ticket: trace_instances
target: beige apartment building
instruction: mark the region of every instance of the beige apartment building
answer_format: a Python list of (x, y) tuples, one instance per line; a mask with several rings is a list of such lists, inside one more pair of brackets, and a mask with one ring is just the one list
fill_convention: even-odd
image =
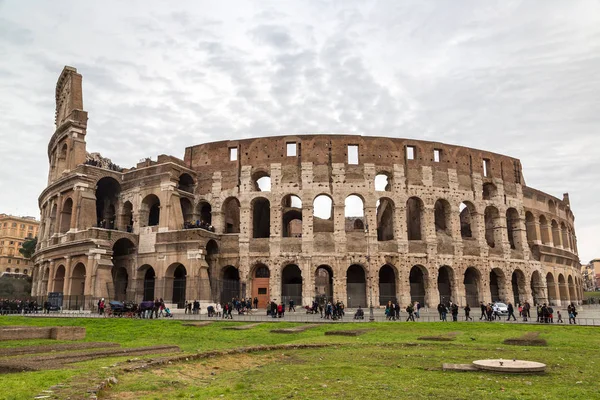
[(33, 217), (21, 217), (4, 214), (0, 214), (0, 274), (9, 273), (22, 274), (31, 275), (32, 262), (23, 258), (19, 250), (25, 240), (34, 238), (38, 235), (39, 222)]

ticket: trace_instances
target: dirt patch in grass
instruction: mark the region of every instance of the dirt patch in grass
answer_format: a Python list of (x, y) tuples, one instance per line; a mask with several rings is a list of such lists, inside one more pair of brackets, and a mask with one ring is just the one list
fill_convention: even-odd
[(30, 354), (35, 354), (76, 350), (99, 348), (111, 348), (120, 347), (120, 344), (107, 342), (86, 342), (82, 343), (52, 344), (47, 345), (27, 346), (12, 348), (0, 348), (0, 357), (5, 357)]
[(547, 346), (547, 342), (545, 339), (539, 338), (540, 332), (527, 332), (522, 336), (518, 338), (509, 338), (504, 340), (503, 343), (508, 345), (527, 346)]
[(272, 333), (276, 333), (291, 334), (296, 333), (303, 332), (309, 329), (319, 326), (319, 324), (306, 324), (308, 325), (296, 326), (298, 327), (289, 328), (277, 329), (271, 330)]
[(84, 361), (92, 360), (100, 358), (125, 356), (130, 355), (143, 355), (180, 352), (179, 346), (163, 345), (161, 346), (154, 346), (135, 348), (129, 348), (123, 349), (119, 348), (84, 352), (85, 351), (75, 351), (30, 357), (19, 357), (0, 360), (0, 373), (7, 373), (23, 371), (31, 371), (63, 368), (67, 364)]
[(259, 323), (254, 323), (256, 324), (252, 324), (237, 326), (231, 326), (225, 327), (222, 329), (229, 330), (237, 330), (239, 331), (248, 330), (260, 325)]
[(441, 341), (445, 342), (450, 341), (454, 341), (458, 332), (449, 332), (447, 333), (435, 336), (422, 336), (417, 338), (417, 340), (430, 341)]
[(212, 324), (214, 322), (210, 321), (204, 321), (202, 322), (186, 323), (182, 324), (182, 326), (191, 327), (204, 327)]
[(366, 329), (360, 329), (358, 330), (345, 330), (327, 331), (326, 330), (325, 335), (330, 336), (328, 335), (341, 336), (360, 336), (370, 330)]

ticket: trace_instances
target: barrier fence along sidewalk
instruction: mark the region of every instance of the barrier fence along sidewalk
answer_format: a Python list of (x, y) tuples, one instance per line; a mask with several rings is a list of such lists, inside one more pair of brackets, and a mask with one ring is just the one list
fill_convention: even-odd
[[(355, 309), (347, 309), (344, 317), (336, 320), (321, 318), (319, 314), (307, 314), (304, 309), (299, 309), (295, 312), (285, 312), (284, 318), (274, 318), (266, 315), (266, 309), (253, 310), (252, 314), (239, 315), (235, 309), (232, 313), (233, 319), (224, 319), (220, 316), (209, 317), (206, 313), (202, 314), (191, 314), (177, 313), (173, 314), (173, 319), (187, 321), (215, 321), (244, 322), (287, 322), (310, 323), (330, 323), (343, 322), (364, 323), (369, 322), (369, 309), (364, 309), (364, 319), (360, 320), (353, 319)], [(44, 310), (32, 311), (0, 310), (0, 315), (9, 316), (14, 316), (64, 318), (127, 318), (123, 316), (109, 316), (107, 312), (102, 316), (96, 311), (74, 310), (52, 311), (46, 314)], [(563, 316), (563, 323), (558, 323), (555, 315), (553, 323), (538, 323), (534, 314), (526, 321), (519, 317), (515, 320), (507, 321), (505, 315), (500, 319), (491, 321), (481, 320), (479, 312), (472, 314), (472, 320), (466, 321), (464, 315), (459, 315), (456, 322), (469, 323), (478, 322), (491, 324), (496, 323), (527, 324), (554, 325), (569, 325), (568, 315), (565, 309)], [(418, 318), (415, 317), (415, 322), (407, 321), (408, 313), (400, 312), (400, 318), (396, 320), (390, 320), (379, 310), (374, 316), (374, 322), (405, 323), (434, 322), (442, 322), (437, 314), (422, 315)], [(593, 318), (577, 317), (576, 324), (582, 326), (600, 326), (600, 318)], [(447, 314), (447, 324), (453, 323), (451, 314)], [(166, 319), (162, 315), (159, 319)]]

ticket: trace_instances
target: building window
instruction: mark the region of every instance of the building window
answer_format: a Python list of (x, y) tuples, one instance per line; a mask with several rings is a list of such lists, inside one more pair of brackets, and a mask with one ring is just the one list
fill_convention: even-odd
[(12, 227), (17, 227), (17, 223), (12, 223)]
[(8, 264), (11, 264), (12, 263), (12, 259), (10, 257), (8, 260)]
[(238, 149), (235, 147), (231, 147), (233, 148), (229, 148), (229, 155), (230, 161), (237, 161), (238, 157)]
[(23, 229), (25, 229), (25, 224), (21, 224), (20, 228)]
[(441, 160), (441, 150), (437, 149), (434, 149), (434, 162), (439, 163)]
[(26, 270), (25, 268), (23, 271), (24, 274), (27, 274), (28, 272), (27, 268)]
[(483, 175), (484, 177), (488, 177), (490, 172), (490, 160), (488, 159), (483, 159)]
[(17, 262), (16, 261), (17, 265), (20, 265), (20, 260), (16, 260)]
[(348, 145), (348, 164), (358, 165), (359, 162), (358, 145)]
[(287, 155), (288, 157), (292, 157), (297, 156), (297, 144), (295, 143), (287, 143), (286, 145)]
[(407, 160), (414, 160), (416, 155), (416, 148), (413, 146), (407, 146), (406, 149), (406, 156)]

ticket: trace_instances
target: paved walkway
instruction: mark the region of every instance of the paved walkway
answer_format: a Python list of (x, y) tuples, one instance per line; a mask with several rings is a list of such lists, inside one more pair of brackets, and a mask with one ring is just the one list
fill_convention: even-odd
[[(286, 312), (284, 318), (273, 318), (266, 315), (265, 309), (254, 310), (251, 315), (238, 315), (236, 311), (232, 312), (233, 319), (227, 321), (240, 322), (298, 322), (321, 323), (335, 323), (340, 321), (334, 321), (321, 318), (319, 314), (307, 314), (304, 309), (297, 308), (297, 312)], [(578, 306), (577, 325), (600, 326), (600, 305)], [(79, 317), (92, 318), (106, 318), (97, 314), (86, 311), (66, 311), (47, 314), (26, 314), (30, 317), (52, 317), (75, 318)], [(179, 320), (202, 321), (226, 321), (219, 317), (209, 317), (205, 314), (193, 315), (183, 313), (178, 309), (173, 318)], [(415, 322), (439, 322), (439, 317), (437, 311), (430, 309), (421, 309), (420, 316)], [(369, 309), (364, 309), (365, 315), (365, 320), (353, 320), (355, 309), (346, 309), (346, 316), (340, 322), (348, 322), (364, 323), (369, 321)], [(386, 322), (387, 320), (383, 309), (375, 308), (373, 312), (373, 319), (378, 322)], [(532, 311), (532, 318), (525, 322), (520, 318), (508, 323), (531, 324), (536, 324), (536, 314)], [(569, 325), (566, 307), (554, 307), (555, 311), (560, 310), (563, 317), (564, 324)], [(470, 312), (474, 322), (485, 322), (480, 319), (480, 311), (477, 309)], [(400, 312), (400, 321), (390, 321), (390, 323), (405, 323), (407, 316), (407, 312)], [(464, 311), (459, 312), (459, 321), (465, 322)], [(506, 316), (499, 320), (487, 323), (497, 323), (506, 322)], [(452, 317), (448, 313), (447, 319), (450, 324)], [(558, 323), (555, 315), (554, 323)]]

